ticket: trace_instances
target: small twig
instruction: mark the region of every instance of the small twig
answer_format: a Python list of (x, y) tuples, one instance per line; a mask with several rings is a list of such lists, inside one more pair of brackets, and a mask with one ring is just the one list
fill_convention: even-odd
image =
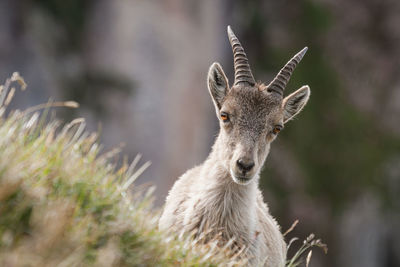
[(5, 85), (0, 87), (0, 106), (1, 108), (4, 104), (7, 98), (8, 101), (6, 102), (10, 102), (12, 98), (12, 96), (9, 98), (6, 97), (10, 94), (9, 93), (10, 87), (13, 82), (17, 82), (20, 86), (21, 90), (25, 90), (27, 86), (24, 80), (19, 74), (18, 72), (14, 72), (10, 78), (6, 79)]
[(312, 255), (312, 250), (310, 250), (307, 256), (306, 261), (306, 267), (309, 267), (309, 265)]
[(151, 165), (151, 162), (149, 161), (145, 163), (129, 178), (128, 179), (122, 187), (122, 190), (126, 190), (147, 168)]
[(73, 101), (66, 101), (62, 102), (51, 102), (37, 105), (29, 108), (23, 111), (19, 116), (20, 119), (30, 113), (43, 109), (53, 107), (59, 107), (78, 108), (79, 106), (79, 104), (77, 102)]
[(299, 221), (300, 220), (296, 219), (291, 226), (291, 227), (282, 235), (285, 236), (292, 231), (293, 231), (293, 230), (299, 222)]

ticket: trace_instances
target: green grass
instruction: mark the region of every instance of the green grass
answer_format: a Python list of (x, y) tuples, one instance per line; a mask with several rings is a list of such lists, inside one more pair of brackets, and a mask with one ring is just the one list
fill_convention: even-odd
[[(24, 111), (14, 110), (7, 115), (6, 109), (13, 97), (15, 90), (12, 85), (18, 83), (23, 90), (26, 86), (19, 74), (15, 73), (0, 89), (0, 266), (229, 266), (242, 265), (246, 262), (239, 259), (239, 255), (231, 256), (229, 250), (216, 248), (216, 239), (205, 245), (189, 236), (160, 232), (157, 228), (158, 214), (152, 207), (152, 188), (147, 190), (137, 189), (132, 193), (133, 183), (149, 164), (138, 167), (139, 156), (129, 165), (125, 162), (118, 167), (111, 162), (117, 162), (118, 149), (101, 154), (101, 146), (97, 142), (97, 133), (86, 133), (84, 119), (78, 119), (64, 125), (48, 116), (49, 109), (55, 107), (66, 107), (75, 108), (79, 105), (74, 102), (54, 102), (29, 108)], [(301, 248), (292, 260), (288, 261), (288, 266), (298, 266), (301, 256), (313, 246), (322, 244), (310, 239)]]

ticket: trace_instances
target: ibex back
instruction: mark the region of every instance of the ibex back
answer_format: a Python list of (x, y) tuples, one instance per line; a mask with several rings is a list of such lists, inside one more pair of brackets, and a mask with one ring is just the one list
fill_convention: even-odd
[(269, 152), (271, 142), (275, 139), (286, 123), (302, 110), (309, 98), (310, 90), (308, 86), (304, 86), (288, 96), (284, 98), (283, 91), (293, 71), (304, 55), (307, 49), (303, 49), (288, 62), (269, 85), (255, 83), (244, 49), (228, 25), (228, 34), (234, 57), (235, 80), (231, 88), (220, 64), (212, 63), (208, 75), (208, 88), (215, 106), (217, 116), (220, 122), (220, 130), (211, 153), (204, 163), (188, 171), (178, 179), (169, 193), (164, 211), (159, 222), (159, 228), (190, 233), (205, 234), (210, 239), (219, 234), (221, 246), (231, 239), (235, 240), (233, 249), (244, 249), (244, 255), (249, 261), (249, 265), (284, 266), (286, 258), (286, 244), (280, 231), (280, 227), (271, 215), (258, 187), (259, 174)]

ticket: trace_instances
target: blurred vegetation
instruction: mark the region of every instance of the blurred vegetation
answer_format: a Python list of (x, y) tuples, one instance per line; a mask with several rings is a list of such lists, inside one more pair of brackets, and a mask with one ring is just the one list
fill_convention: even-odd
[[(364, 114), (358, 111), (348, 102), (338, 76), (325, 59), (318, 41), (330, 27), (331, 21), (328, 10), (314, 2), (308, 1), (302, 1), (301, 11), (296, 17), (297, 23), (293, 38), (293, 51), (288, 51), (279, 47), (270, 47), (260, 40), (256, 40), (251, 44), (261, 56), (252, 60), (253, 67), (258, 73), (267, 72), (275, 73), (282, 67), (284, 63), (306, 44), (310, 49), (291, 79), (287, 91), (298, 88), (305, 83), (309, 84), (312, 90), (311, 100), (301, 115), (301, 121), (289, 125), (291, 131), (284, 131), (281, 137), (293, 150), (307, 178), (307, 190), (310, 195), (327, 198), (335, 212), (340, 211), (346, 203), (364, 187), (379, 188), (383, 189), (379, 180), (381, 164), (400, 148), (400, 139), (385, 133)], [(262, 37), (263, 32), (267, 31), (270, 24), (262, 9), (257, 9), (257, 1), (243, 3), (246, 8), (251, 10), (248, 27), (244, 29), (245, 35)], [(261, 51), (271, 51), (267, 55)]]
[[(286, 90), (286, 95), (305, 84), (309, 85), (312, 92), (310, 100), (302, 113), (298, 121), (289, 123), (279, 138), (292, 152), (305, 179), (305, 194), (311, 197), (315, 203), (322, 202), (325, 208), (330, 208), (327, 214), (332, 216), (329, 220), (334, 224), (335, 218), (343, 212), (345, 208), (364, 192), (369, 191), (379, 196), (389, 209), (394, 207), (395, 199), (388, 199), (388, 188), (385, 181), (384, 164), (400, 151), (400, 137), (386, 133), (372, 117), (355, 109), (354, 105), (349, 102), (344, 86), (324, 53), (321, 41), (329, 31), (335, 21), (328, 9), (314, 1), (303, 1), (291, 4), (286, 19), (292, 20), (285, 29), (292, 34), (290, 48), (271, 45), (261, 39), (269, 32), (274, 25), (263, 8), (259, 8), (260, 1), (240, 1), (239, 6), (248, 11), (248, 23), (243, 30), (243, 36), (253, 36), (242, 42), (250, 43), (251, 49), (256, 49), (258, 57), (250, 59), (254, 69), (259, 73), (275, 73), (298, 51), (305, 46), (310, 47), (308, 52), (296, 70)], [(276, 212), (280, 223), (292, 220), (285, 211), (289, 208), (290, 197), (294, 195), (299, 188), (289, 188), (280, 181), (279, 172), (268, 165), (263, 173), (262, 186), (272, 192), (279, 201), (279, 208)], [(334, 244), (333, 231), (323, 233), (319, 233), (330, 245)]]
[[(133, 188), (132, 183), (149, 164), (137, 168), (138, 158), (130, 165), (125, 162), (119, 168), (114, 163), (118, 150), (100, 154), (101, 146), (96, 142), (98, 134), (85, 132), (85, 122), (80, 118), (64, 126), (58, 121), (47, 118), (48, 108), (54, 106), (77, 107), (75, 102), (57, 102), (30, 108), (24, 111), (15, 110), (5, 117), (5, 109), (10, 102), (15, 91), (11, 86), (11, 82), (18, 82), (24, 86), (22, 78), (15, 74), (0, 91), (0, 266), (168, 266), (172, 265), (191, 266), (218, 266), (236, 262), (227, 256), (224, 250), (217, 250), (214, 243), (200, 245), (188, 238), (157, 231), (158, 214), (151, 210), (151, 190), (138, 189), (133, 197), (126, 191)], [(41, 115), (38, 110), (48, 107)]]
[(37, 7), (41, 7), (49, 13), (57, 24), (61, 25), (64, 30), (66, 34), (65, 39), (67, 43), (61, 48), (70, 50), (73, 49), (80, 49), (81, 43), (83, 36), (86, 24), (86, 20), (87, 12), (89, 12), (92, 5), (93, 0), (72, 0), (68, 1), (46, 0), (33, 0), (33, 2)]

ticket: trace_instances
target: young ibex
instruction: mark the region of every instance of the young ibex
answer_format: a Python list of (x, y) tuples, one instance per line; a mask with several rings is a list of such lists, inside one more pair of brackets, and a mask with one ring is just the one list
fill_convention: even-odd
[(310, 90), (308, 86), (304, 86), (283, 99), (283, 91), (293, 71), (306, 52), (307, 47), (300, 51), (284, 66), (269, 85), (255, 83), (245, 52), (237, 38), (228, 25), (228, 35), (233, 50), (235, 75), (233, 87), (229, 87), (228, 80), (219, 63), (212, 63), (208, 75), (208, 86), (220, 123), (220, 131), (210, 154), (203, 164), (187, 171), (174, 185), (167, 198), (165, 208), (159, 223), (161, 229), (174, 230), (207, 235), (209, 239), (219, 234), (222, 246), (229, 240), (235, 240), (235, 249), (245, 249), (245, 254), (251, 265), (284, 266), (286, 258), (286, 244), (280, 231), (280, 227), (271, 215), (258, 187), (259, 173), (269, 152), (270, 145), (286, 123), (302, 110), (309, 98)]

